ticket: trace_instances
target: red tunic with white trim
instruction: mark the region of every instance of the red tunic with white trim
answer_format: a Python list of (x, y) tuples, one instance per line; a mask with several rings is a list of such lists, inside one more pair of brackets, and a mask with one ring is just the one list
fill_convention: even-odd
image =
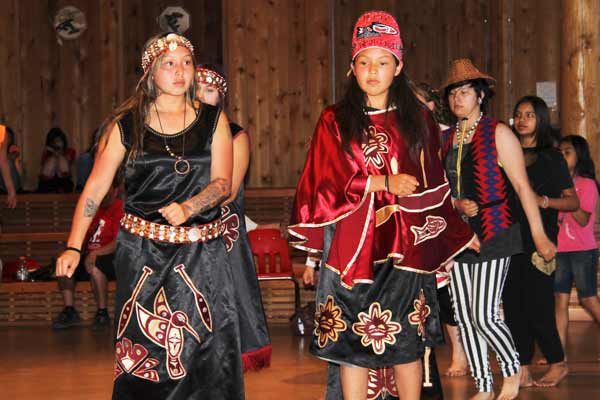
[[(439, 131), (429, 113), (424, 111), (430, 138), (417, 160), (413, 160), (401, 133), (395, 112), (382, 110), (369, 113), (370, 123), (365, 144), (351, 143), (352, 155), (342, 149), (340, 131), (334, 115), (334, 105), (323, 110), (316, 128), (303, 172), (298, 185), (289, 233), (294, 236), (292, 245), (305, 250), (322, 251), (325, 226), (337, 224), (325, 265), (340, 274), (341, 284), (350, 289), (356, 282), (369, 282), (373, 276), (373, 264), (392, 258), (396, 267), (427, 273), (434, 272), (449, 259), (466, 248), (474, 236), (467, 224), (460, 218), (451, 205), (450, 190), (440, 158)], [(399, 174), (410, 174), (420, 181), (417, 190), (411, 196), (399, 197), (387, 192), (368, 193), (369, 176)]]

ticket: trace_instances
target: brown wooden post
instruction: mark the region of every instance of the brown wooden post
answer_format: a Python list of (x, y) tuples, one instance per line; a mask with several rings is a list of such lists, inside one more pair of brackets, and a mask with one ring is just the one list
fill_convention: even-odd
[(599, 65), (600, 53), (600, 0), (562, 0), (561, 72), (560, 97), (560, 113), (561, 129), (563, 134), (578, 134), (587, 138), (590, 144), (592, 154), (596, 159), (596, 172), (600, 172), (600, 160), (598, 156), (600, 152), (600, 98), (599, 94), (600, 84), (600, 69)]

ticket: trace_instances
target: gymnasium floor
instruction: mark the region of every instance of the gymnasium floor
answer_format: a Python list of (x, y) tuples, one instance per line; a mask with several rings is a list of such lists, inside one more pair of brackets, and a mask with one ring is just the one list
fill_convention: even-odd
[[(24, 400), (28, 399), (63, 400), (81, 399), (90, 400), (110, 399), (113, 366), (112, 343), (108, 333), (96, 333), (83, 326), (60, 332), (54, 332), (48, 327), (20, 328), (0, 328), (0, 398)], [(308, 340), (292, 336), (287, 326), (271, 326), (274, 354), (271, 368), (257, 373), (253, 372), (246, 374), (246, 398), (250, 400), (319, 399), (324, 389), (325, 364), (308, 353)], [(570, 374), (558, 388), (543, 389), (539, 388), (522, 390), (519, 399), (577, 400), (600, 399), (600, 364), (597, 360), (600, 349), (600, 330), (590, 322), (573, 322), (570, 326), (570, 341), (568, 346)], [(473, 389), (471, 377), (451, 378), (443, 377), (443, 383), (446, 400), (460, 400), (468, 398)], [(448, 365), (448, 347), (441, 347), (438, 354), (440, 370), (444, 371)], [(533, 367), (535, 376), (540, 375), (544, 367)]]

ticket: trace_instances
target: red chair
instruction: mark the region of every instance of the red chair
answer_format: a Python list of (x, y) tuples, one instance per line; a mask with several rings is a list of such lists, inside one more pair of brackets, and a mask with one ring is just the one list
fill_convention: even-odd
[(281, 235), (280, 229), (256, 229), (248, 232), (248, 236), (251, 249), (256, 262), (257, 274), (259, 281), (289, 280), (294, 284), (295, 307), (297, 310), (300, 306), (300, 296), (299, 285), (294, 276), (292, 264), (290, 257), (288, 242)]

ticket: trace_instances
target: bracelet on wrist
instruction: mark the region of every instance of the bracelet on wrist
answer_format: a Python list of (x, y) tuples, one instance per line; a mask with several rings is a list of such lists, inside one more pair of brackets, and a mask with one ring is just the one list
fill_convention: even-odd
[(83, 252), (79, 249), (74, 247), (68, 246), (63, 250), (66, 251), (70, 250), (78, 253), (81, 255), (82, 253)]
[(548, 196), (544, 195), (543, 197), (542, 206), (540, 206), (544, 209), (548, 208), (549, 203), (549, 199)]

